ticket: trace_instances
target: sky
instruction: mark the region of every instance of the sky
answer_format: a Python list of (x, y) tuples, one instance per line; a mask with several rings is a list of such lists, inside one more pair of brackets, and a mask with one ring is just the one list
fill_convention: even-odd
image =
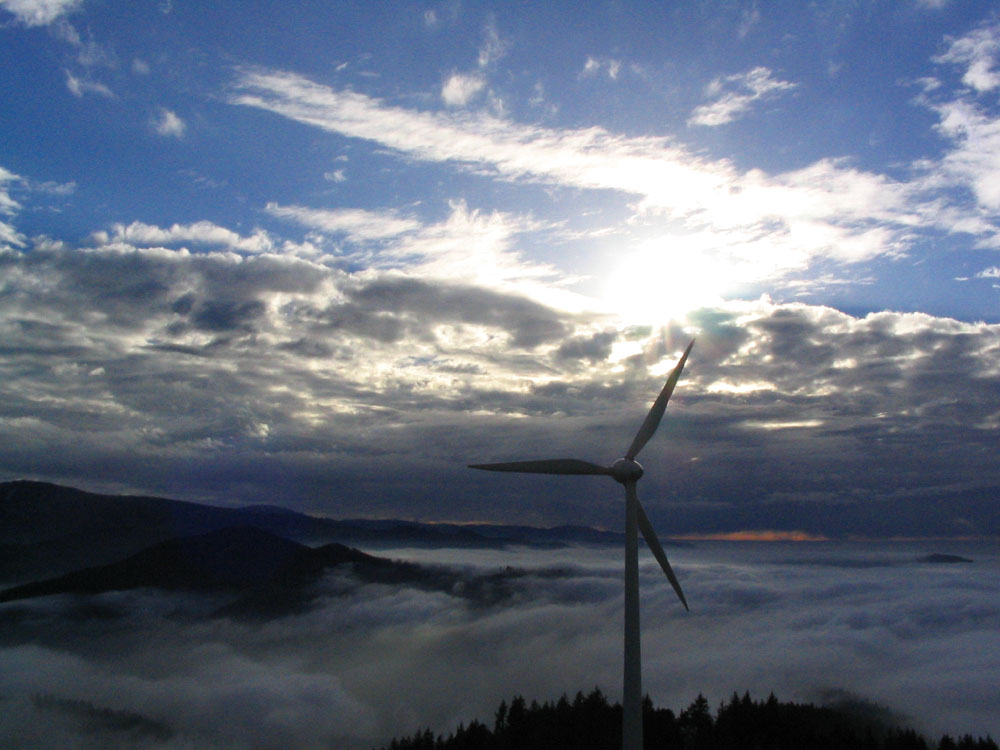
[(666, 535), (775, 529), (822, 535), (969, 536), (998, 534), (1000, 406), (1000, 14), (986, 2), (740, 2), (567, 4), (303, 2), (297, 4), (0, 0), (0, 479), (41, 479), (98, 491), (144, 493), (225, 504), (272, 503), (328, 516), (620, 526), (621, 490), (598, 478), (519, 477), (471, 472), (466, 463), (569, 456), (608, 464), (624, 451), (671, 367), (692, 337), (697, 341), (659, 432), (640, 457), (647, 471), (639, 492), (653, 524)]
[[(443, 735), (476, 718), (491, 726), (498, 704), (518, 694), (541, 703), (600, 687), (611, 700), (621, 700), (621, 550), (578, 547), (559, 550), (392, 550), (394, 557), (461, 566), (469, 572), (494, 572), (512, 562), (525, 570), (512, 599), (478, 607), (445, 593), (369, 583), (342, 595), (345, 580), (333, 577), (315, 609), (263, 623), (204, 618), (220, 602), (150, 590), (106, 593), (92, 598), (48, 597), (2, 605), (0, 739), (7, 747), (60, 748), (329, 748), (368, 750), (427, 727)], [(969, 554), (976, 562), (965, 565), (929, 565), (915, 560), (941, 543), (771, 544), (703, 542), (678, 552), (677, 563), (693, 609), (684, 612), (652, 557), (642, 562), (640, 591), (643, 599), (643, 686), (657, 706), (680, 712), (703, 692), (713, 710), (735, 692), (764, 701), (772, 690), (781, 701), (863, 704), (880, 717), (918, 729), (936, 743), (943, 733), (998, 736), (996, 676), (1000, 663), (1000, 590), (983, 582), (998, 577), (997, 548), (964, 542), (948, 549)]]

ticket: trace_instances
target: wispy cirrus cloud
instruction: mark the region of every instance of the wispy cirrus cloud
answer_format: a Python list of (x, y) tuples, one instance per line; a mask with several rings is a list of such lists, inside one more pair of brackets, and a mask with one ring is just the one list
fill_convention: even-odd
[(66, 84), (69, 91), (78, 98), (82, 98), (85, 94), (92, 93), (107, 98), (115, 98), (115, 94), (106, 84), (86, 78), (77, 77), (67, 69), (66, 74)]
[(301, 206), (284, 206), (273, 202), (267, 204), (266, 209), (270, 215), (280, 218), (290, 220), (325, 233), (345, 235), (354, 241), (382, 240), (415, 231), (423, 225), (415, 219), (400, 216), (395, 212), (381, 212), (358, 209), (314, 209)]
[(588, 56), (581, 72), (581, 76), (593, 76), (599, 74), (603, 69), (611, 80), (617, 80), (621, 69), (621, 61), (611, 58), (597, 58)]
[(358, 209), (318, 209), (269, 203), (265, 209), (273, 216), (291, 221), (326, 235), (343, 238), (349, 245), (338, 250), (338, 256), (347, 256), (354, 252), (373, 268), (402, 270), (411, 275), (498, 287), (510, 292), (515, 291), (565, 306), (579, 307), (582, 301), (543, 282), (565, 280), (565, 276), (552, 266), (526, 259), (516, 249), (515, 239), (520, 234), (546, 230), (548, 226), (531, 218), (498, 212), (487, 213), (471, 209), (462, 201), (449, 205), (450, 212), (443, 220), (429, 223), (391, 211), (373, 211)]
[(857, 169), (844, 160), (824, 159), (798, 170), (771, 175), (756, 169), (741, 172), (725, 160), (706, 160), (665, 137), (624, 137), (599, 128), (568, 130), (522, 124), (480, 113), (424, 112), (397, 107), (353, 91), (338, 91), (291, 73), (255, 70), (241, 72), (231, 102), (262, 109), (341, 135), (366, 139), (422, 160), (455, 165), (506, 181), (531, 181), (576, 188), (613, 190), (635, 199), (638, 211), (657, 215), (682, 227), (677, 234), (694, 236), (696, 244), (711, 250), (720, 262), (742, 264), (741, 272), (760, 279), (803, 267), (820, 257), (851, 263), (904, 252), (911, 232), (929, 227), (955, 232), (957, 226), (990, 237), (996, 229), (977, 215), (973, 223), (955, 224), (962, 218), (926, 190), (927, 182), (904, 181)]
[(747, 113), (755, 103), (769, 96), (796, 88), (796, 84), (773, 78), (772, 71), (765, 67), (759, 66), (745, 73), (716, 78), (710, 83), (705, 92), (707, 97), (714, 101), (696, 108), (689, 119), (687, 124), (713, 127), (729, 123)]

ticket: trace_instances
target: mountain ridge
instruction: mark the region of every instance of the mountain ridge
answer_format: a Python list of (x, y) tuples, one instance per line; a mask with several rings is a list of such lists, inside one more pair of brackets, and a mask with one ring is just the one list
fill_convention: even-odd
[(237, 509), (150, 496), (104, 495), (45, 482), (19, 480), (0, 484), (0, 582), (17, 582), (58, 575), (82, 568), (110, 564), (150, 546), (177, 537), (190, 536), (234, 526), (251, 526), (300, 543), (336, 543), (374, 548), (400, 546), (499, 548), (511, 544), (558, 546), (575, 543), (620, 543), (621, 534), (576, 526), (563, 526), (546, 529), (513, 525), (425, 523), (395, 519), (356, 519), (338, 520), (312, 516), (278, 506), (262, 504)]
[(83, 568), (69, 573), (0, 590), (0, 604), (58, 594), (89, 595), (146, 588), (172, 592), (228, 595), (228, 602), (217, 608), (215, 615), (243, 617), (272, 618), (306, 610), (323, 591), (315, 586), (327, 572), (344, 567), (354, 583), (340, 586), (334, 594), (343, 594), (362, 584), (404, 585), (454, 595), (476, 604), (492, 604), (512, 594), (511, 583), (525, 573), (510, 568), (488, 574), (469, 574), (439, 566), (427, 566), (375, 556), (335, 542), (312, 548), (251, 526), (233, 526), (197, 535), (173, 538), (153, 545), (114, 563)]

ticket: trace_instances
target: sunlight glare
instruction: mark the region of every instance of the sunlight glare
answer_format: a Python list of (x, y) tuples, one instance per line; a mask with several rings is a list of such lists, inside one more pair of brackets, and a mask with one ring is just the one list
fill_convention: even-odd
[(709, 251), (670, 240), (660, 239), (646, 243), (624, 257), (610, 274), (605, 286), (604, 298), (610, 310), (628, 324), (658, 324), (683, 317), (690, 311), (722, 303), (722, 293), (735, 282), (733, 265), (723, 262)]

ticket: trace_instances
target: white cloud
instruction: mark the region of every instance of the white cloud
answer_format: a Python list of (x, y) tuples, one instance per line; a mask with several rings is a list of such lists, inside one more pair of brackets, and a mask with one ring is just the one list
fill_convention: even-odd
[[(952, 147), (938, 162), (929, 164), (929, 181), (936, 180), (942, 186), (957, 185), (970, 188), (980, 206), (990, 212), (1000, 211), (1000, 119), (988, 105), (982, 105), (972, 93), (944, 101), (940, 87), (925, 90), (921, 101), (937, 113), (940, 119), (935, 129), (952, 143)], [(1000, 51), (1000, 24), (977, 29), (966, 36), (952, 41), (948, 52), (933, 59), (939, 63), (948, 63), (967, 66), (962, 80), (979, 93), (990, 91), (1000, 86), (1000, 74), (994, 68), (994, 61)], [(997, 246), (998, 239), (994, 228), (990, 236), (980, 240), (980, 246)], [(966, 225), (973, 225), (977, 217), (971, 215), (964, 218)]]
[(452, 73), (442, 86), (441, 96), (446, 105), (453, 107), (462, 107), (467, 105), (471, 99), (484, 89), (485, 81), (482, 76), (475, 74)]
[[(485, 39), (479, 51), (477, 63), (479, 71), (467, 73), (454, 72), (442, 83), (441, 98), (448, 107), (464, 107), (487, 87), (486, 71), (498, 60), (506, 54), (507, 45), (500, 37), (492, 18), (484, 31)], [(502, 100), (490, 91), (489, 104), (497, 112), (502, 112), (504, 108)]]
[(583, 76), (590, 76), (597, 75), (601, 70), (606, 70), (608, 77), (613, 80), (617, 80), (621, 69), (621, 61), (608, 58), (595, 58), (589, 55), (580, 74)]
[(993, 266), (982, 271), (976, 274), (976, 278), (991, 278), (1000, 279), (1000, 266)]
[(294, 221), (325, 233), (346, 235), (353, 241), (360, 242), (393, 238), (406, 233), (415, 231), (421, 227), (421, 223), (415, 219), (400, 217), (393, 212), (377, 212), (358, 209), (343, 209), (331, 210), (315, 209), (299, 206), (284, 206), (273, 202), (267, 204), (266, 209), (273, 216)]
[(414, 218), (400, 216), (394, 212), (381, 212), (356, 209), (325, 210), (269, 203), (266, 210), (273, 216), (294, 221), (325, 234), (342, 235), (349, 244), (338, 248), (338, 257), (358, 256), (368, 268), (384, 271), (401, 271), (414, 278), (446, 280), (451, 283), (466, 283), (523, 295), (561, 309), (581, 309), (583, 300), (551, 283), (565, 281), (565, 276), (549, 265), (528, 261), (516, 249), (515, 239), (520, 234), (540, 231), (548, 227), (529, 218), (498, 212), (487, 213), (469, 209), (463, 201), (451, 203), (449, 215), (442, 221), (426, 224)]
[(496, 26), (495, 21), (491, 19), (484, 31), (484, 40), (479, 50), (478, 59), (478, 64), (481, 69), (486, 68), (495, 63), (505, 55), (509, 46), (500, 36)]
[(74, 10), (82, 4), (82, 0), (0, 0), (0, 6), (16, 16), (20, 22), (28, 26), (37, 26), (48, 25), (60, 17)]
[(706, 95), (716, 99), (709, 104), (703, 105), (695, 109), (688, 121), (688, 125), (717, 126), (730, 122), (745, 114), (756, 101), (774, 93), (794, 89), (796, 84), (772, 78), (771, 70), (761, 66), (744, 73), (714, 79), (706, 89)]
[[(854, 262), (903, 251), (908, 234), (918, 227), (933, 226), (955, 231), (955, 214), (948, 215), (941, 203), (921, 198), (925, 185), (895, 181), (885, 176), (855, 169), (841, 160), (821, 160), (803, 169), (771, 176), (758, 169), (741, 173), (725, 160), (709, 161), (663, 137), (623, 137), (598, 128), (563, 130), (520, 124), (479, 113), (474, 115), (422, 112), (390, 106), (354, 91), (336, 91), (290, 73), (255, 71), (242, 74), (233, 103), (264, 109), (330, 131), (370, 140), (422, 160), (465, 165), (505, 180), (528, 180), (579, 188), (615, 190), (637, 198), (637, 210), (675, 221), (677, 235), (700, 235), (699, 242), (718, 256), (742, 262), (752, 278), (763, 278), (790, 269), (799, 269), (819, 256)], [(758, 91), (781, 85), (762, 72), (754, 77)], [(992, 231), (980, 218), (979, 231)]]
[(0, 166), (0, 213), (10, 216), (14, 215), (21, 207), (19, 203), (10, 196), (8, 186), (9, 183), (21, 181), (20, 176)]
[(750, 7), (744, 9), (740, 15), (740, 21), (737, 30), (737, 34), (740, 39), (745, 38), (752, 28), (761, 22), (761, 14), (756, 0)]
[(186, 130), (186, 123), (171, 110), (164, 108), (160, 108), (159, 114), (153, 125), (157, 134), (166, 137), (182, 138)]
[(150, 65), (145, 61), (135, 57), (132, 62), (131, 68), (133, 72), (138, 75), (148, 75), (150, 72)]
[(340, 183), (345, 182), (347, 178), (343, 169), (339, 169), (326, 172), (323, 174), (323, 178), (329, 182)]
[[(20, 176), (0, 166), (0, 215), (13, 217), (21, 208), (20, 203), (10, 196), (8, 184), (23, 181)], [(10, 224), (4, 221), (0, 221), (0, 247), (6, 246), (23, 247), (26, 239)]]
[(95, 240), (102, 244), (120, 242), (140, 246), (169, 245), (185, 242), (201, 245), (209, 245), (222, 246), (233, 250), (251, 253), (261, 253), (273, 249), (273, 243), (265, 231), (257, 229), (250, 237), (244, 237), (233, 231), (207, 221), (201, 221), (186, 225), (174, 224), (167, 229), (137, 221), (127, 225), (119, 223), (112, 226), (111, 233), (101, 232), (95, 233)]
[(114, 98), (114, 94), (105, 84), (91, 80), (78, 78), (68, 71), (66, 71), (67, 81), (67, 87), (74, 96), (81, 98), (87, 93), (92, 93), (109, 98)]
[(992, 211), (1000, 210), (1000, 118), (992, 117), (970, 102), (958, 100), (935, 106), (941, 119), (937, 127), (938, 131), (953, 141), (956, 147), (942, 158), (942, 169), (952, 181), (970, 186), (974, 192), (979, 204)]
[(385, 256), (405, 263), (408, 270), (436, 278), (449, 279), (522, 293), (564, 309), (579, 306), (579, 300), (574, 304), (567, 295), (538, 282), (563, 278), (552, 266), (527, 261), (515, 249), (515, 237), (521, 233), (541, 231), (544, 225), (527, 218), (500, 212), (485, 213), (469, 209), (463, 201), (450, 204), (451, 212), (444, 221), (422, 227), (420, 231), (405, 236), (385, 249)]
[(966, 71), (962, 78), (963, 82), (979, 92), (988, 91), (1000, 86), (1000, 72), (995, 69), (1000, 46), (1000, 26), (987, 26), (975, 30), (966, 36), (953, 40), (948, 50), (933, 59), (938, 63), (950, 63), (967, 66)]

